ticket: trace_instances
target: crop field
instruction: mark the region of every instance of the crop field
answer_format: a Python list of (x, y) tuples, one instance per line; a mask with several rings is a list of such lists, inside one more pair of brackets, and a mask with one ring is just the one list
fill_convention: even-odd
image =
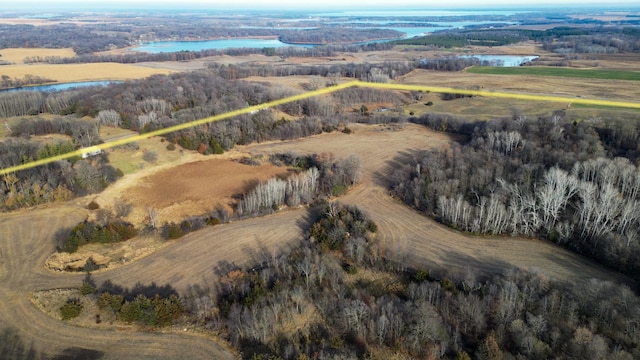
[(563, 77), (579, 78), (617, 80), (640, 81), (640, 72), (636, 71), (609, 70), (595, 69), (577, 69), (561, 67), (538, 67), (533, 66), (529, 67), (472, 67), (466, 70), (468, 73), (481, 74), (508, 75), (548, 76)]

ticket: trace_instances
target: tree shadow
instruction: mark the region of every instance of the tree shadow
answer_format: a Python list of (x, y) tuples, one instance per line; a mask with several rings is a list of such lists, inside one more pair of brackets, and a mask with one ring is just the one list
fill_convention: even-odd
[(414, 149), (416, 150), (400, 151), (380, 169), (374, 172), (372, 177), (375, 184), (390, 190), (394, 183), (394, 173), (410, 164), (416, 163), (414, 162), (422, 156), (419, 155), (425, 152), (425, 150)]
[(34, 348), (33, 344), (27, 348), (19, 334), (17, 329), (10, 327), (6, 327), (0, 330), (0, 359), (7, 360), (17, 360), (38, 359), (42, 357)]
[(303, 234), (306, 234), (314, 223), (318, 221), (322, 214), (326, 206), (327, 205), (321, 204), (323, 205), (317, 205), (311, 206), (307, 208), (307, 212), (300, 219), (296, 221), (296, 224)]
[(100, 359), (104, 357), (104, 352), (95, 350), (76, 347), (71, 347), (63, 350), (60, 354), (56, 355), (51, 359), (56, 360), (95, 360)]
[(73, 228), (62, 228), (57, 230), (54, 234), (52, 238), (53, 244), (57, 250), (59, 249), (63, 249), (66, 241), (70, 236), (71, 232)]
[(166, 298), (172, 295), (178, 296), (178, 292), (169, 284), (163, 285), (159, 285), (153, 282), (149, 285), (145, 285), (141, 283), (136, 283), (133, 288), (129, 289), (113, 283), (109, 280), (106, 280), (99, 289), (98, 292), (107, 292), (113, 295), (122, 295), (126, 301), (133, 301), (138, 295), (143, 295), (148, 298), (152, 298), (157, 295), (163, 298)]

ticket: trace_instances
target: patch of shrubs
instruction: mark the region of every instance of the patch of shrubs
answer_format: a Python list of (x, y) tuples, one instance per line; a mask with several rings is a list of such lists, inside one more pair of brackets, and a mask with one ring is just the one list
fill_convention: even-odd
[(129, 323), (136, 323), (140, 325), (155, 327), (160, 327), (169, 325), (181, 316), (185, 310), (182, 302), (180, 298), (174, 294), (162, 297), (158, 293), (149, 298), (143, 294), (139, 294), (130, 301), (125, 300), (125, 296), (118, 294), (112, 294), (108, 292), (103, 292), (98, 299), (98, 307), (101, 309), (110, 309), (117, 316), (118, 320)]
[(161, 229), (161, 236), (165, 239), (178, 239), (191, 232), (199, 230), (207, 226), (212, 226), (229, 221), (229, 215), (227, 209), (220, 205), (216, 209), (207, 214), (200, 216), (196, 216), (190, 217), (180, 222), (181, 223), (169, 222), (164, 224)]
[(117, 220), (103, 225), (98, 224), (92, 221), (85, 221), (77, 225), (71, 230), (69, 235), (63, 242), (59, 249), (61, 251), (72, 253), (76, 252), (80, 246), (90, 243), (111, 243), (124, 241), (136, 236), (138, 232), (132, 224), (121, 220)]
[(81, 301), (77, 298), (69, 298), (66, 302), (60, 309), (60, 313), (63, 320), (69, 320), (75, 318), (79, 316), (83, 308)]

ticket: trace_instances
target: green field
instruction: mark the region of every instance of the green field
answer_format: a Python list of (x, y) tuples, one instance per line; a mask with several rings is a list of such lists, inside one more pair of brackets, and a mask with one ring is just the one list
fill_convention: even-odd
[(640, 72), (632, 71), (606, 70), (578, 69), (559, 67), (470, 67), (467, 72), (476, 74), (515, 75), (548, 76), (568, 77), (579, 78), (588, 78), (612, 80), (627, 80), (640, 81)]

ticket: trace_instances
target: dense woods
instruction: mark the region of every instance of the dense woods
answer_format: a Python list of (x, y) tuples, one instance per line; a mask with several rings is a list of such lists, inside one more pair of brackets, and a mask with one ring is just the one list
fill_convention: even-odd
[(554, 357), (592, 359), (610, 358), (631, 359), (640, 356), (638, 318), (640, 299), (624, 286), (594, 280), (586, 286), (553, 282), (538, 274), (515, 271), (491, 278), (480, 278), (471, 267), (459, 274), (431, 273), (423, 269), (407, 269), (396, 256), (376, 241), (377, 226), (356, 207), (328, 204), (310, 227), (305, 241), (296, 249), (280, 253), (261, 254), (263, 262), (247, 268), (222, 263), (217, 268), (219, 283), (194, 285), (184, 298), (190, 320), (220, 334), (240, 350), (244, 359), (373, 358), (441, 358), (462, 359), (543, 358)]
[[(560, 112), (550, 116), (537, 119), (519, 118), (472, 124), (465, 124), (429, 115), (416, 120), (436, 129), (457, 132), (466, 132), (469, 137), (465, 143), (453, 143), (450, 148), (414, 154), (394, 176), (391, 185), (395, 195), (411, 206), (430, 215), (459, 230), (477, 234), (506, 234), (543, 237), (593, 258), (635, 277), (640, 273), (639, 213), (640, 172), (634, 163), (637, 159), (637, 144), (623, 152), (614, 145), (620, 143), (611, 139), (603, 144), (596, 128), (587, 122), (566, 122)], [(637, 136), (638, 129), (636, 124), (630, 134), (624, 136)], [(624, 154), (632, 158), (612, 157), (610, 153)]]

